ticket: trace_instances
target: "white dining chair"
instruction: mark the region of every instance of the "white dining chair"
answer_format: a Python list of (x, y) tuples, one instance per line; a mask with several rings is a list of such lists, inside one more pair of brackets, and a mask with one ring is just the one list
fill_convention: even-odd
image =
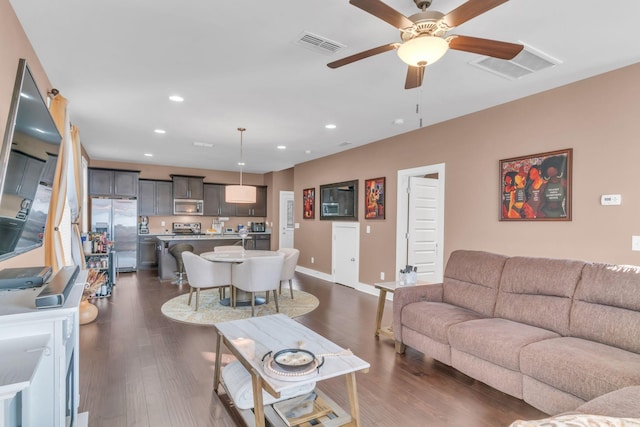
[(258, 292), (273, 292), (276, 308), (276, 312), (279, 312), (279, 308), (277, 294), (279, 287), (284, 259), (283, 253), (271, 256), (249, 258), (244, 262), (236, 264), (232, 264), (233, 287), (244, 291), (250, 293), (252, 318), (255, 314), (255, 293)]
[(227, 286), (231, 286), (231, 265), (227, 263), (220, 263), (207, 260), (189, 251), (182, 252), (182, 258), (188, 279), (188, 283), (190, 286), (188, 305), (191, 305), (193, 289), (196, 289), (196, 298), (195, 311), (198, 311), (200, 292), (200, 288), (219, 288), (220, 295), (220, 299), (224, 298), (224, 291)]
[(290, 294), (293, 300), (292, 281), (300, 254), (300, 250), (293, 248), (281, 248), (277, 251), (284, 254), (284, 260), (282, 272), (280, 280), (279, 293), (282, 294), (282, 282), (287, 280), (289, 284)]

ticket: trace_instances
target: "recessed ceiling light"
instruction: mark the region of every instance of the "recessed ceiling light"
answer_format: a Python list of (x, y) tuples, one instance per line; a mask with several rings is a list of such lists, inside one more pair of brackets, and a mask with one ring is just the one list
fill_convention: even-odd
[(404, 124), (404, 119), (400, 118), (396, 118), (398, 119), (393, 120), (393, 124), (396, 125), (400, 125)]
[(168, 97), (171, 101), (178, 102), (183, 102), (184, 100), (184, 98), (178, 95), (172, 95)]
[(153, 154), (149, 153), (144, 153), (144, 156), (149, 157), (153, 157)]
[(192, 143), (194, 144), (192, 145), (201, 147), (212, 148), (214, 145), (211, 143), (209, 143), (196, 141)]
[(311, 150), (305, 150), (305, 154), (311, 154)]
[(324, 126), (326, 127), (324, 128), (331, 129), (335, 129), (337, 126), (334, 124), (328, 124)]
[(287, 147), (284, 145), (279, 145), (278, 144), (277, 149), (281, 150), (285, 150)]
[(238, 162), (238, 164), (237, 162), (238, 166), (245, 166), (245, 163), (243, 162)]
[(154, 132), (158, 134), (165, 134), (166, 132), (165, 130), (161, 129), (155, 129)]

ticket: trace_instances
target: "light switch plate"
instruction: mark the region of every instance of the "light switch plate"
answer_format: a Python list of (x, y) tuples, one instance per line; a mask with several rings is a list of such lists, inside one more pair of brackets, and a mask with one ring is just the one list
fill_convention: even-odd
[(632, 251), (640, 251), (640, 236), (632, 236)]

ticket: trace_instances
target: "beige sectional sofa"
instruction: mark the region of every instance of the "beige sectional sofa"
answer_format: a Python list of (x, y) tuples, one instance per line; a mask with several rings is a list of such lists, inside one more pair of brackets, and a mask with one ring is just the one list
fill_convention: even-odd
[[(549, 415), (575, 410), (586, 402), (622, 388), (640, 385), (640, 267), (618, 266), (571, 260), (524, 257), (511, 257), (480, 251), (458, 250), (450, 255), (442, 284), (401, 287), (394, 292), (393, 325), (397, 351), (401, 353), (409, 346), (503, 392), (521, 399)], [(615, 403), (607, 415), (616, 416)], [(618, 399), (624, 407), (626, 399)]]

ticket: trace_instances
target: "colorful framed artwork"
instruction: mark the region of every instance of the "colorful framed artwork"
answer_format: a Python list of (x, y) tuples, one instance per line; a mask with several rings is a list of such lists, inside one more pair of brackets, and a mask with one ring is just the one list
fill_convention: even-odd
[(500, 160), (499, 164), (500, 178), (500, 221), (570, 221), (572, 217), (572, 149), (565, 149), (556, 151)]
[(385, 177), (370, 179), (365, 180), (365, 219), (385, 219)]
[(303, 219), (315, 219), (315, 188), (309, 188), (303, 190)]

